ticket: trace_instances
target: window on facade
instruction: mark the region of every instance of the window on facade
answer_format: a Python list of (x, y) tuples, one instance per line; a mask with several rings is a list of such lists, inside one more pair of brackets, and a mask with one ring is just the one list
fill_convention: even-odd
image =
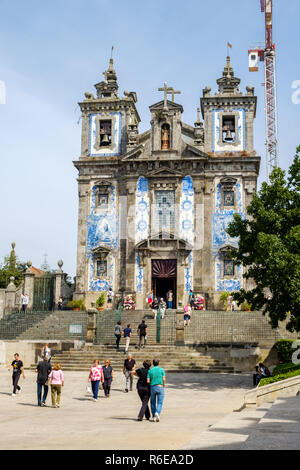
[(234, 191), (232, 190), (224, 190), (223, 193), (223, 203), (224, 207), (227, 206), (234, 206)]
[(96, 265), (96, 276), (99, 277), (106, 277), (107, 275), (107, 260), (97, 260)]
[(169, 231), (174, 228), (175, 222), (175, 191), (155, 191), (155, 206), (154, 223), (154, 227), (159, 231)]
[(231, 143), (235, 142), (235, 137), (236, 139), (235, 132), (235, 116), (223, 116), (222, 119), (222, 141), (225, 143)]
[(112, 127), (112, 121), (110, 120), (100, 120), (100, 124), (99, 122), (100, 128), (100, 147), (110, 146), (111, 145), (112, 131), (111, 133)]
[(97, 205), (97, 207), (107, 209), (108, 207), (108, 193), (97, 193), (96, 201)]
[(234, 276), (234, 263), (232, 259), (224, 259), (224, 277), (227, 276)]

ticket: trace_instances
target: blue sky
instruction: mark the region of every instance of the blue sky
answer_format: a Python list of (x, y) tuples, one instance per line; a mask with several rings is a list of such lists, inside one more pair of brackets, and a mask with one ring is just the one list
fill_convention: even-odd
[[(154, 0), (150, 1), (54, 0), (45, 3), (38, 0), (0, 0), (0, 79), (6, 86), (6, 104), (0, 104), (1, 211), (0, 258), (9, 253), (11, 241), (16, 242), (16, 251), (22, 261), (31, 260), (35, 266), (40, 267), (47, 252), (50, 266), (55, 269), (59, 258), (64, 260), (64, 270), (74, 276), (76, 267), (77, 217), (77, 172), (72, 163), (80, 155), (80, 113), (77, 102), (83, 99), (85, 91), (95, 92), (93, 85), (103, 79), (102, 73), (107, 67), (112, 44), (114, 47), (114, 59), (121, 94), (125, 90), (136, 91), (138, 96), (138, 109), (142, 120), (140, 132), (149, 128), (150, 115), (148, 107), (162, 98), (157, 90), (165, 81), (183, 92), (175, 98), (184, 108), (183, 121), (193, 125), (203, 88), (208, 85), (216, 92), (216, 79), (221, 76), (227, 55), (226, 41), (232, 42), (231, 59), (236, 75), (242, 79), (241, 89), (245, 90), (246, 85), (254, 85), (258, 99), (257, 119), (255, 125), (255, 147), (262, 160), (260, 183), (265, 179), (265, 139), (263, 67), (258, 74), (248, 72), (248, 48), (264, 41), (264, 15), (260, 13), (259, 0), (215, 0), (210, 2), (201, 0)], [(300, 15), (300, 0), (275, 0), (274, 39), (277, 45), (277, 69), (280, 166), (287, 170), (300, 143), (299, 122), (300, 106), (292, 103), (292, 83), (300, 78), (298, 22)]]

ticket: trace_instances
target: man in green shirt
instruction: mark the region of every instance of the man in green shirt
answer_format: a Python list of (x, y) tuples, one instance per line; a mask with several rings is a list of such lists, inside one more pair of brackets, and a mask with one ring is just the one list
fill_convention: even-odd
[(160, 415), (162, 408), (163, 403), (165, 394), (165, 384), (166, 386), (165, 372), (163, 368), (159, 367), (159, 360), (154, 358), (153, 363), (153, 367), (148, 372), (147, 377), (147, 381), (150, 385), (151, 399), (151, 407), (152, 417), (153, 421), (160, 422)]

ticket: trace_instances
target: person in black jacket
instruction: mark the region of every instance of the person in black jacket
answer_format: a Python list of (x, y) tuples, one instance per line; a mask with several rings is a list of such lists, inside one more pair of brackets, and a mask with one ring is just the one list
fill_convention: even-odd
[[(46, 406), (46, 401), (48, 393), (49, 388), (47, 384), (48, 379), (48, 375), (49, 375), (52, 369), (50, 362), (50, 358), (46, 354), (44, 359), (38, 363), (36, 370), (37, 376), (37, 390), (38, 406)], [(43, 399), (42, 396), (42, 390), (43, 392)]]
[(114, 379), (114, 375), (113, 368), (112, 368), (110, 360), (107, 359), (103, 367), (103, 373), (104, 379), (103, 386), (105, 397), (108, 398), (110, 397), (110, 391), (112, 382)]
[(147, 376), (148, 372), (151, 367), (151, 361), (146, 359), (143, 363), (143, 367), (132, 371), (132, 375), (134, 375), (138, 377), (137, 387), (137, 391), (142, 402), (142, 404), (137, 420), (142, 422), (144, 415), (148, 421), (151, 416), (148, 404), (150, 397), (150, 386), (147, 382)]
[(259, 365), (255, 367), (257, 373), (253, 374), (253, 386), (258, 386), (259, 383), (262, 378), (270, 377), (271, 375), (270, 371), (269, 370), (263, 363), (259, 363)]

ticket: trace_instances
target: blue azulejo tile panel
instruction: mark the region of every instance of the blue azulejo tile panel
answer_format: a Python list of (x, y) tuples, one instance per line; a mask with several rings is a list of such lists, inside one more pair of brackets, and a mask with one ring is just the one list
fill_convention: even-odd
[(148, 192), (148, 180), (144, 177), (140, 177), (137, 183), (135, 215), (135, 237), (136, 243), (148, 238), (149, 234), (149, 226), (150, 204)]
[[(96, 185), (92, 187), (90, 198), (90, 213), (87, 218), (87, 233), (86, 254), (88, 262), (88, 289), (91, 291), (104, 291), (111, 287), (114, 289), (115, 283), (116, 261), (115, 256), (119, 243), (119, 223), (116, 200), (116, 187), (112, 184), (108, 191), (108, 200), (107, 207), (103, 208), (97, 206), (96, 201), (96, 197), (98, 189)], [(104, 279), (98, 279), (95, 275), (95, 256), (93, 250), (99, 247), (109, 248), (111, 251), (107, 257), (107, 277)]]
[(144, 271), (143, 267), (140, 266), (140, 259), (138, 251), (136, 254), (135, 273), (135, 287), (136, 291), (138, 294), (143, 293), (143, 285)]
[(192, 251), (189, 255), (188, 262), (188, 267), (185, 268), (184, 280), (185, 292), (185, 293), (189, 293), (190, 290), (193, 289), (193, 258)]
[(221, 209), (222, 186), (220, 183), (216, 185), (215, 198), (215, 211), (212, 217), (212, 251), (215, 261), (215, 287), (217, 291), (235, 291), (241, 289), (243, 285), (242, 269), (240, 265), (235, 267), (236, 275), (233, 279), (224, 279), (223, 270), (223, 256), (219, 250), (227, 246), (236, 247), (238, 246), (238, 238), (231, 238), (226, 231), (228, 225), (232, 222), (234, 213), (239, 213), (243, 219), (246, 217), (241, 183), (237, 182), (235, 186), (236, 209)]
[(182, 191), (180, 201), (180, 237), (191, 244), (193, 244), (194, 240), (194, 192), (193, 181), (191, 176), (186, 176), (182, 181)]

